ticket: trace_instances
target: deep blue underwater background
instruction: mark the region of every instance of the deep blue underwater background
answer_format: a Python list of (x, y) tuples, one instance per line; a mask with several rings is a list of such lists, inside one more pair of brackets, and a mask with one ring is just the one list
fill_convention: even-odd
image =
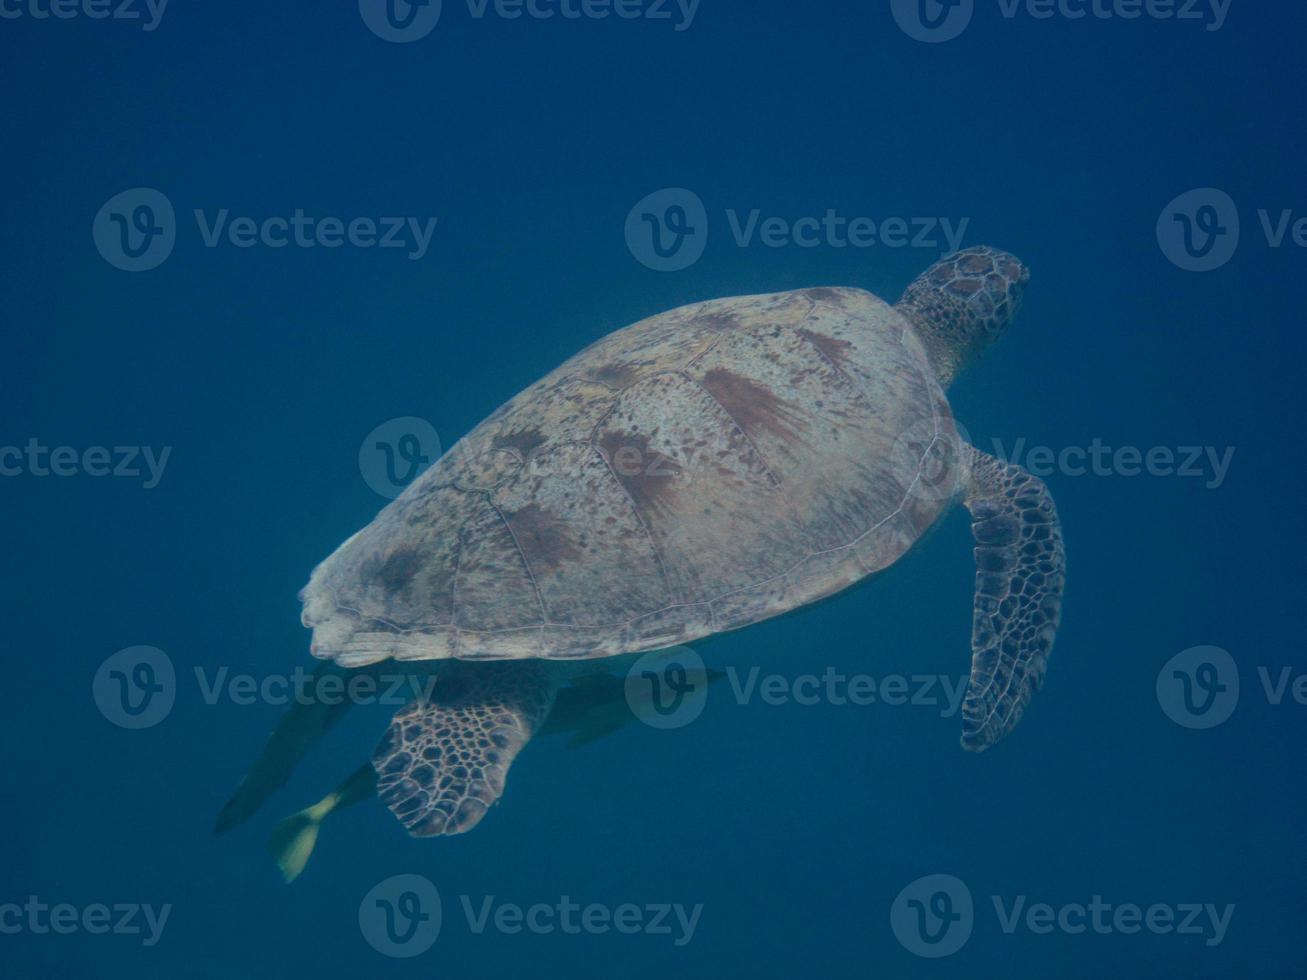
[[(0, 22), (5, 190), (0, 234), (3, 348), (0, 445), (173, 447), (161, 480), (18, 474), (1, 478), (4, 589), (0, 902), (172, 904), (158, 943), (130, 935), (0, 933), (0, 977), (216, 980), (352, 977), (1284, 977), (1301, 975), (1304, 870), (1302, 752), (1307, 706), (1268, 699), (1257, 671), (1305, 670), (1300, 614), (1304, 583), (1302, 247), (1268, 245), (1256, 211), (1306, 213), (1299, 67), (1307, 18), (1296, 5), (1234, 1), (1220, 30), (1181, 20), (1003, 17), (996, 0), (978, 0), (970, 27), (948, 43), (924, 44), (898, 28), (888, 3), (703, 2), (685, 31), (673, 21), (477, 17), (452, 0), (429, 37), (396, 45), (369, 31), (354, 4), (192, 4), (175, 0), (152, 32), (129, 20), (4, 18)], [(1013, 249), (1034, 272), (1025, 305), (1005, 340), (950, 391), (955, 414), (979, 444), (1236, 447), (1226, 478), (1051, 474), (1070, 557), (1063, 625), (1044, 688), (1011, 738), (980, 757), (958, 748), (959, 720), (929, 706), (738, 703), (723, 681), (696, 723), (664, 733), (637, 724), (575, 752), (542, 739), (517, 760), (503, 803), (469, 836), (417, 842), (375, 801), (332, 817), (305, 876), (288, 888), (262, 849), (274, 820), (312, 802), (368, 756), (389, 709), (357, 710), (252, 822), (214, 842), (212, 818), (277, 718), (276, 706), (204, 702), (194, 668), (264, 677), (311, 663), (295, 595), (315, 564), (386, 502), (359, 475), (359, 443), (391, 417), (425, 417), (449, 446), (506, 398), (609, 329), (696, 299), (824, 284), (862, 286), (892, 300), (943, 248), (735, 245), (725, 211), (769, 215), (969, 218), (964, 241)], [(969, 523), (960, 508), (891, 572), (817, 607), (695, 646), (710, 664), (781, 674), (961, 675), (967, 670), (973, 572)], [(437, 216), (431, 250), (205, 247), (191, 211), (240, 215)], [(512, 903), (703, 903), (694, 937), (473, 932), (461, 915), (458, 895)], [(1012, 902), (1235, 905), (1225, 936), (1003, 931), (990, 896)], [(400, 872), (426, 875), (444, 896), (444, 928), (432, 949), (409, 960), (383, 958), (361, 935), (358, 905), (377, 882)], [(96, 251), (91, 222), (111, 196), (141, 186), (165, 193), (179, 216), (175, 252), (155, 270), (122, 272)], [(177, 668), (176, 706), (161, 724), (135, 732), (110, 723), (92, 698), (93, 677), (109, 655), (137, 644), (163, 649)], [(687, 270), (655, 272), (635, 259), (622, 231), (635, 202), (666, 186), (692, 189), (709, 211), (707, 251)], [(948, 958), (922, 959), (895, 939), (889, 909), (910, 881), (939, 872), (966, 882), (977, 908), (970, 941)], [(1188, 272), (1167, 260), (1154, 229), (1175, 196), (1205, 186), (1228, 192), (1243, 219), (1239, 251), (1216, 271)], [(1161, 710), (1156, 679), (1172, 656), (1199, 644), (1223, 647), (1239, 665), (1240, 703), (1223, 725), (1190, 731)]]

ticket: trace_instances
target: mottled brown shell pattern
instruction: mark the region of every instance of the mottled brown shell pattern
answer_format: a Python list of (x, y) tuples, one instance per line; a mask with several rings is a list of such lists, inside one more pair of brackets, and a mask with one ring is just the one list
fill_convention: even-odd
[[(649, 318), (604, 337), (501, 407), (316, 569), (302, 596), (315, 654), (351, 666), (385, 659), (600, 657), (663, 647), (751, 624), (837, 592), (900, 558), (948, 505), (947, 495), (915, 492), (922, 466), (948, 467), (956, 436), (949, 407), (907, 319), (876, 297), (856, 289), (820, 288), (699, 303)], [(919, 447), (903, 464), (903, 445)]]

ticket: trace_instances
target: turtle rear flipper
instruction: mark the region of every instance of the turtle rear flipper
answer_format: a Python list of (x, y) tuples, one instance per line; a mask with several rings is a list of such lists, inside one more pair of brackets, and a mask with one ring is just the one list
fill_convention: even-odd
[(556, 693), (556, 682), (545, 664), (536, 661), (467, 664), (460, 662), (442, 669), (430, 698), (417, 700), (397, 712), (373, 757), (378, 795), (414, 836), (452, 835), (472, 829), (503, 793), (508, 767), (549, 715)]
[(1001, 739), (1016, 725), (1032, 695), (1040, 688), (1059, 622), (1065, 575), (1065, 555), (1059, 519), (1051, 496), (1043, 482), (1024, 469), (967, 447), (970, 475), (963, 499), (972, 516), (977, 565), (970, 682), (963, 706), (963, 747), (980, 752)]

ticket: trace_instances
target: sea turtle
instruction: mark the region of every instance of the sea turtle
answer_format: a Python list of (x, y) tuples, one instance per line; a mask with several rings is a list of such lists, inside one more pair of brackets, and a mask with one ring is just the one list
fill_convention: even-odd
[(313, 654), (351, 669), (386, 661), (439, 661), (434, 696), (415, 699), (395, 715), (373, 758), (380, 796), (414, 836), (462, 833), (476, 825), (502, 792), (507, 769), (547, 716), (566, 671), (581, 661), (662, 648), (753, 624), (831, 595), (894, 563), (959, 499), (971, 512), (977, 564), (970, 681), (963, 707), (963, 746), (982, 751), (1011, 731), (1042, 679), (1060, 616), (1065, 558), (1057, 514), (1045, 484), (1019, 467), (984, 454), (960, 439), (944, 392), (961, 369), (999, 336), (1017, 309), (1029, 273), (1019, 260), (1003, 251), (977, 246), (943, 258), (913, 282), (895, 306), (857, 288), (814, 288), (693, 303), (605, 335), (495, 411), (315, 569), (301, 596)]

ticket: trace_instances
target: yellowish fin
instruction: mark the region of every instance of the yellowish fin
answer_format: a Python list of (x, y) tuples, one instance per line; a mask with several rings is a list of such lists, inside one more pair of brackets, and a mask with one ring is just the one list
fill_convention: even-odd
[(267, 848), (279, 867), (286, 882), (291, 883), (299, 877), (311, 856), (316, 845), (322, 821), (334, 811), (371, 797), (375, 792), (376, 775), (370, 763), (361, 767), (332, 792), (313, 805), (281, 822), (274, 830), (268, 842)]
[(333, 793), (318, 803), (281, 822), (274, 830), (268, 842), (268, 849), (276, 861), (287, 883), (293, 882), (303, 871), (313, 851), (317, 841), (321, 822), (334, 808), (336, 799)]

